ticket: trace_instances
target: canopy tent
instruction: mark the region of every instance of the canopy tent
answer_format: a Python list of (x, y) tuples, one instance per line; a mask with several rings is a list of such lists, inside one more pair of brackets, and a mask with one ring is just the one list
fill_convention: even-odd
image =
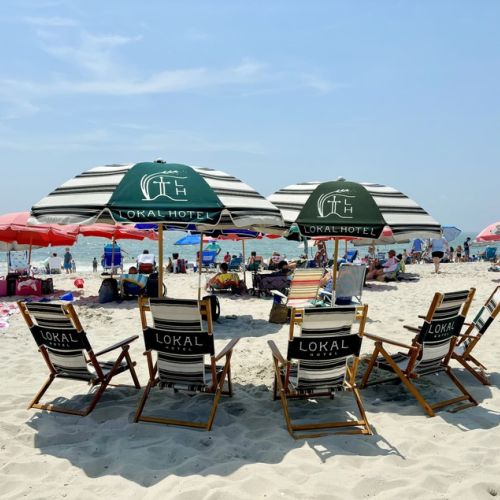
[(70, 180), (33, 206), (30, 222), (34, 224), (49, 223), (88, 225), (98, 222), (111, 223), (156, 223), (159, 227), (159, 253), (160, 271), (159, 282), (163, 283), (163, 226), (171, 226), (183, 229), (193, 226), (199, 231), (229, 228), (247, 228), (257, 231), (273, 230), (280, 233), (283, 222), (280, 211), (248, 185), (232, 176), (221, 171), (198, 167), (160, 162), (147, 162), (127, 165), (108, 165), (93, 168)]
[[(394, 240), (398, 242), (416, 237), (435, 238), (441, 236), (441, 226), (421, 207), (414, 201), (396, 189), (379, 184), (350, 182), (340, 178), (338, 181), (302, 183), (288, 186), (267, 198), (281, 210), (287, 228), (297, 227), (301, 235), (307, 238), (325, 236), (335, 240), (335, 262), (338, 257), (338, 240), (342, 238), (350, 238), (354, 237), (375, 240), (379, 238), (387, 225), (392, 232)], [(336, 278), (336, 266), (334, 266), (334, 283)]]

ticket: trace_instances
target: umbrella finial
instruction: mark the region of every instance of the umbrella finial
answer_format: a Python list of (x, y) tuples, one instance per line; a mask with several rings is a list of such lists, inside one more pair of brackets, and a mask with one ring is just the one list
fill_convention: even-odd
[(346, 181), (346, 179), (344, 177), (340, 176), (335, 180), (338, 181)]
[(161, 158), (157, 158), (154, 162), (155, 163), (166, 163), (166, 161)]

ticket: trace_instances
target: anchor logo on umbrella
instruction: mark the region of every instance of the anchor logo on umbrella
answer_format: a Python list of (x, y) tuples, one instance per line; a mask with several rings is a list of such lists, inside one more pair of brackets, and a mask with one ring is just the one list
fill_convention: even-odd
[(174, 170), (170, 170), (142, 176), (140, 184), (141, 189), (144, 196), (143, 201), (153, 201), (159, 198), (164, 197), (173, 201), (186, 202), (187, 201), (187, 190), (182, 181), (188, 177), (180, 177), (178, 171)]

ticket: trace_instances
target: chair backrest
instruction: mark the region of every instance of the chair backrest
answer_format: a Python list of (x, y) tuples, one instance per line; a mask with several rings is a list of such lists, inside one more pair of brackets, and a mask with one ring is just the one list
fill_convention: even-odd
[(202, 253), (202, 265), (205, 266), (215, 263), (217, 253), (216, 251), (208, 250), (203, 250)]
[(143, 329), (146, 349), (156, 351), (158, 355), (158, 375), (161, 383), (168, 386), (179, 385), (195, 390), (198, 386), (204, 386), (206, 382), (204, 356), (207, 355), (214, 356), (214, 339), (208, 328), (204, 328), (199, 304), (197, 300), (151, 298), (149, 302), (154, 326)]
[(467, 313), (474, 295), (475, 289), (444, 293), (436, 293), (430, 307), (427, 315), (418, 335), (415, 340), (421, 347), (419, 358), (417, 364), (419, 372), (432, 372), (447, 364), (452, 350), (455, 344), (456, 338), (460, 333)]
[(242, 258), (240, 257), (234, 257), (236, 258), (232, 258), (228, 266), (229, 269), (239, 269), (239, 268), (242, 264)]
[(152, 263), (144, 263), (142, 262), (138, 264), (138, 272), (141, 273), (146, 274), (150, 274), (154, 272), (154, 264)]
[(475, 316), (470, 326), (467, 330), (466, 337), (463, 343), (464, 347), (468, 346), (472, 339), (469, 335), (480, 336), (486, 331), (500, 312), (500, 286), (497, 286), (493, 292)]
[(28, 255), (28, 251), (16, 251), (10, 250), (7, 255), (8, 259), (8, 272), (21, 272), (23, 273), (29, 271)]
[(287, 305), (292, 307), (296, 305), (301, 305), (317, 298), (320, 283), (324, 273), (323, 268), (309, 268), (307, 269), (296, 269), (294, 273), (293, 278), (290, 284), (290, 288), (288, 296)]
[(497, 251), (496, 247), (487, 247), (485, 250), (484, 258), (487, 260), (494, 260), (496, 256), (496, 251)]
[(110, 245), (105, 245), (104, 250), (104, 267), (108, 268), (121, 265), (123, 260), (122, 259), (121, 248), (115, 244), (113, 249), (113, 244), (108, 244)]
[[(298, 360), (297, 377), (297, 386), (302, 389), (330, 389), (341, 388), (349, 375), (347, 371), (347, 361), (352, 356), (359, 357), (367, 307), (363, 307), (363, 318), (361, 318), (359, 332), (353, 332), (353, 324), (356, 317), (356, 306), (351, 306), (330, 308), (314, 308), (301, 310), (293, 309), (292, 314), (287, 360)], [(295, 334), (296, 328), (300, 328), (300, 335)]]
[(358, 250), (353, 249), (348, 251), (345, 256), (345, 260), (350, 263), (352, 263), (356, 258), (358, 254)]
[(362, 265), (344, 264), (346, 263), (340, 265), (339, 271), (336, 283), (336, 288), (335, 293), (336, 297), (356, 297), (359, 301), (362, 294), (366, 270), (366, 265)]
[(385, 260), (386, 258), (386, 253), (384, 252), (377, 252), (377, 254), (376, 258), (379, 260)]
[(19, 302), (20, 309), (38, 346), (42, 349), (46, 361), (57, 374), (70, 378), (83, 379), (87, 380), (91, 378), (85, 353), (91, 353), (92, 349), (85, 334), (75, 316), (71, 306), (53, 303), (29, 303)]

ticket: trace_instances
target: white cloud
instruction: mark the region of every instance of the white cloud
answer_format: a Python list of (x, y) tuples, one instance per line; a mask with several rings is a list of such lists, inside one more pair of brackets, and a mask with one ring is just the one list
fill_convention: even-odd
[(28, 24), (40, 27), (74, 27), (80, 25), (76, 20), (68, 18), (54, 17), (28, 17), (23, 20)]

